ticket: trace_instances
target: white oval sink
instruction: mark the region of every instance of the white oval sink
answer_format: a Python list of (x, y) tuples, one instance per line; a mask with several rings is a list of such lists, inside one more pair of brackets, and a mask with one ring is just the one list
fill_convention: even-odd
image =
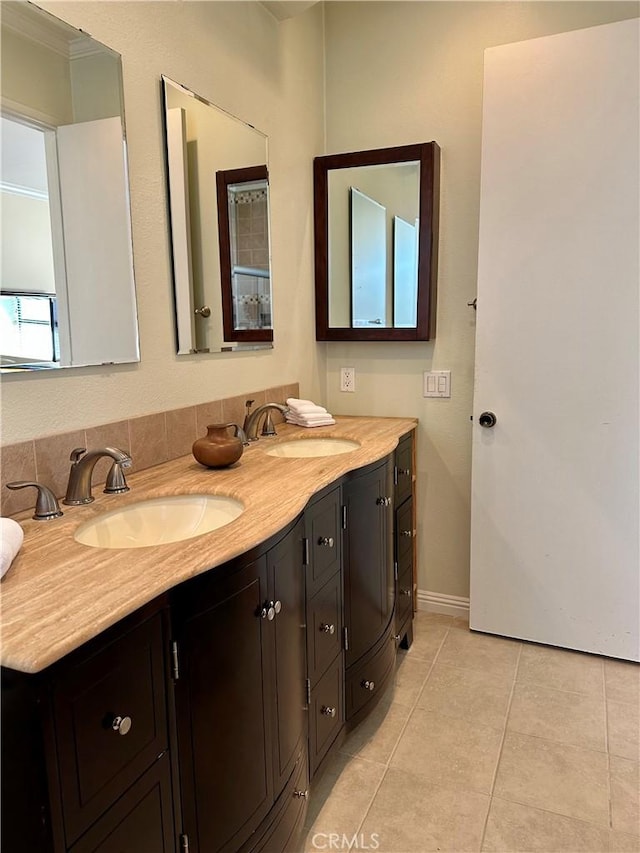
[(104, 514), (79, 526), (74, 535), (75, 541), (88, 546), (104, 548), (138, 548), (186, 540), (220, 528), (238, 518), (244, 510), (243, 505), (232, 497), (214, 495), (194, 494), (156, 498), (133, 504)]
[(304, 438), (285, 441), (275, 444), (265, 451), (270, 456), (290, 458), (318, 457), (338, 455), (350, 452), (359, 448), (360, 444), (354, 440), (335, 438)]

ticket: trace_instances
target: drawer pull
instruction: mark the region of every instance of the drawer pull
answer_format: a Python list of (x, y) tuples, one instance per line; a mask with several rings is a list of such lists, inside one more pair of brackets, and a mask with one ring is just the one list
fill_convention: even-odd
[(333, 635), (335, 632), (335, 628), (334, 624), (321, 623), (318, 630), (322, 633), (327, 633)]
[(127, 735), (131, 729), (132, 725), (132, 719), (128, 716), (118, 716), (113, 719), (111, 726), (112, 730), (122, 736)]
[(402, 530), (400, 533), (401, 536), (406, 537), (412, 538), (414, 534), (412, 530)]
[(335, 718), (336, 714), (336, 707), (322, 706), (321, 710), (321, 714), (328, 717)]
[(409, 476), (411, 473), (410, 469), (408, 469), (398, 468), (397, 471), (398, 475), (403, 476)]
[(391, 497), (387, 497), (383, 496), (376, 499), (376, 503), (378, 506), (382, 506), (386, 507), (391, 505), (392, 501)]
[(360, 682), (362, 688), (367, 690), (372, 691), (375, 689), (375, 681), (364, 680)]
[(300, 790), (296, 789), (293, 793), (294, 798), (307, 800), (309, 796), (309, 794), (308, 790)]
[(400, 589), (399, 591), (400, 595), (411, 597), (412, 593), (411, 589)]
[(326, 546), (332, 548), (334, 545), (334, 539), (331, 537), (320, 537), (318, 540), (318, 546)]

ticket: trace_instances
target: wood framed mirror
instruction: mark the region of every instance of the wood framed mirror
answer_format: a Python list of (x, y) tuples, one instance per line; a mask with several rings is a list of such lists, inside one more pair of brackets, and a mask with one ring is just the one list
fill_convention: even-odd
[(314, 180), (316, 339), (324, 341), (428, 341), (435, 336), (438, 245), (440, 148), (434, 141), (419, 144), (323, 156), (314, 159)]
[(273, 342), (269, 255), (269, 235), (267, 214), (268, 196), (268, 171), (266, 165), (219, 171), (216, 175), (224, 341)]

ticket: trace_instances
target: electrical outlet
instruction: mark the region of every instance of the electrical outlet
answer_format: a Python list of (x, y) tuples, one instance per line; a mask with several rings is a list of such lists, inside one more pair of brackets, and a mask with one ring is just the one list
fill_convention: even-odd
[(355, 368), (351, 367), (341, 367), (340, 382), (340, 390), (343, 392), (355, 392)]

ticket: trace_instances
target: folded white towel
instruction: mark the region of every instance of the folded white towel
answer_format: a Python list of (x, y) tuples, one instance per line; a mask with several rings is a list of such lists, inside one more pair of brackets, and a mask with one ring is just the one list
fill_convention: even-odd
[(0, 520), (0, 578), (4, 576), (21, 547), (24, 539), (24, 533), (20, 525), (13, 519), (1, 517)]
[(311, 401), (294, 398), (288, 398), (286, 402), (291, 411), (295, 414), (327, 414), (327, 410), (323, 407), (316, 404)]
[(328, 425), (332, 425), (336, 423), (335, 419), (329, 414), (313, 416), (297, 416), (292, 413), (287, 413), (286, 418), (288, 423), (304, 427), (315, 427)]

